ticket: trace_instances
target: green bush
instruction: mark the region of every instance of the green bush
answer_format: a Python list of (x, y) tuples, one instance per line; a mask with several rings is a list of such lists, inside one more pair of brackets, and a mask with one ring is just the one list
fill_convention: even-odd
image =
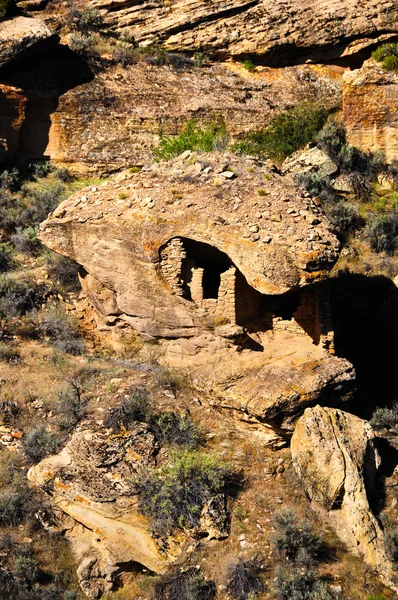
[[(365, 153), (354, 147), (347, 144), (346, 129), (343, 121), (334, 119), (328, 119), (323, 128), (316, 137), (317, 145), (324, 150), (334, 162), (339, 169), (341, 173), (346, 173), (357, 178), (362, 177), (362, 181), (357, 183), (352, 181), (355, 192), (355, 185), (359, 185), (363, 186), (369, 180), (374, 180), (376, 176), (381, 170), (385, 170), (387, 167), (383, 152)], [(361, 196), (361, 188), (357, 194)]]
[(243, 64), (244, 68), (250, 72), (252, 72), (256, 69), (256, 65), (254, 64), (252, 60), (248, 59), (243, 62)]
[(172, 573), (162, 576), (159, 581), (155, 586), (153, 600), (213, 600), (216, 594), (216, 587), (213, 581), (207, 581), (196, 567), (190, 567), (185, 570), (175, 569)]
[(69, 354), (78, 355), (84, 351), (85, 345), (81, 333), (78, 321), (73, 317), (66, 314), (56, 307), (43, 313), (41, 321), (39, 325), (39, 330), (41, 334), (49, 338), (51, 345), (60, 350)]
[(31, 517), (34, 504), (33, 497), (25, 479), (14, 477), (11, 485), (0, 487), (0, 527), (7, 527), (19, 525)]
[(323, 126), (328, 116), (328, 110), (323, 107), (310, 103), (304, 102), (289, 110), (282, 112), (274, 117), (266, 129), (249, 134), (234, 144), (233, 149), (242, 154), (258, 156), (260, 158), (270, 158), (280, 162), (297, 150), (312, 141)]
[(356, 206), (342, 200), (330, 209), (329, 216), (338, 233), (348, 234), (358, 230), (365, 225), (365, 221), (359, 212)]
[(59, 391), (57, 395), (57, 404), (56, 411), (60, 418), (60, 425), (65, 429), (70, 430), (86, 416), (88, 399), (83, 397), (83, 390), (79, 383), (71, 382), (67, 387)]
[(40, 575), (40, 571), (37, 560), (32, 556), (25, 556), (23, 555), (18, 557), (15, 563), (15, 572), (17, 577), (25, 584), (31, 587), (35, 583), (38, 581)]
[(385, 252), (388, 254), (392, 255), (398, 247), (398, 211), (396, 210), (390, 214), (383, 216), (374, 217), (368, 224), (365, 234), (369, 241), (372, 248), (376, 253)]
[(0, 242), (0, 273), (5, 272), (11, 270), (14, 264), (14, 261), (13, 261), (11, 248), (6, 244)]
[(346, 128), (344, 122), (340, 120), (329, 118), (321, 130), (316, 137), (316, 141), (323, 151), (326, 152), (333, 161), (337, 162), (342, 149), (346, 144)]
[(0, 174), (0, 186), (11, 191), (16, 191), (20, 182), (21, 178), (19, 171), (14, 167), (11, 171), (5, 170)]
[(69, 183), (73, 181), (74, 179), (73, 175), (70, 172), (66, 167), (61, 167), (54, 172), (54, 177), (55, 177), (64, 183)]
[(39, 307), (44, 302), (48, 295), (48, 291), (43, 284), (37, 284), (35, 281), (28, 277), (17, 278), (13, 273), (0, 275), (0, 319), (9, 319), (23, 315), (29, 311)]
[(17, 228), (16, 233), (10, 238), (13, 244), (17, 250), (25, 254), (29, 255), (33, 257), (37, 257), (42, 250), (42, 246), (41, 242), (37, 239), (38, 226), (32, 226), (24, 229), (20, 228)]
[(261, 569), (261, 565), (257, 562), (258, 561), (240, 558), (231, 562), (228, 567), (227, 580), (226, 588), (230, 596), (236, 600), (242, 600), (253, 599), (255, 595), (264, 591), (264, 585), (260, 577)]
[(61, 285), (61, 291), (76, 292), (81, 289), (80, 283), (78, 278), (79, 266), (78, 264), (66, 257), (55, 253), (56, 252), (49, 252), (46, 256), (46, 266), (49, 277)]
[(328, 205), (333, 205), (338, 199), (338, 195), (332, 186), (330, 177), (321, 174), (316, 172), (309, 172), (307, 173), (299, 173), (295, 178), (296, 183), (301, 187), (303, 187), (312, 197), (319, 197), (323, 204)]
[(229, 468), (216, 457), (194, 451), (186, 451), (173, 456), (172, 462), (161, 470), (145, 471), (137, 479), (137, 485), (140, 492), (140, 509), (152, 522), (155, 529), (162, 533), (170, 533), (175, 527), (190, 528), (198, 525), (203, 507), (215, 494), (226, 494), (232, 474)]
[(278, 600), (332, 600), (332, 596), (328, 591), (326, 583), (319, 579), (319, 577), (312, 570), (302, 570), (294, 567), (287, 569), (278, 568), (274, 582), (274, 592)]
[(149, 421), (150, 427), (157, 439), (164, 444), (172, 446), (177, 446), (192, 449), (196, 448), (200, 443), (202, 439), (202, 435), (197, 425), (192, 421), (188, 415), (184, 414), (180, 415), (174, 412), (160, 412), (152, 416)]
[(299, 522), (294, 514), (289, 510), (282, 510), (274, 516), (274, 524), (276, 531), (273, 540), (273, 545), (280, 556), (290, 561), (307, 565), (315, 564), (319, 560), (322, 544), (320, 537), (312, 531), (311, 525), (305, 522)]
[(149, 394), (144, 388), (136, 387), (131, 390), (127, 397), (122, 400), (117, 406), (108, 410), (105, 416), (104, 425), (110, 428), (115, 432), (127, 430), (137, 421), (147, 423), (154, 434), (156, 439), (166, 445), (183, 447), (188, 449), (192, 449), (198, 446), (201, 441), (202, 437), (200, 430), (187, 414), (180, 415), (174, 412), (157, 412), (153, 411)]
[(121, 401), (119, 405), (108, 410), (105, 416), (104, 422), (104, 426), (110, 428), (115, 432), (127, 430), (135, 421), (146, 422), (150, 419), (151, 413), (151, 403), (149, 393), (143, 388), (138, 386), (130, 390), (128, 396)]
[(31, 462), (35, 463), (39, 462), (48, 455), (56, 453), (58, 446), (58, 442), (50, 431), (49, 432), (44, 424), (41, 424), (34, 428), (27, 433), (23, 439), (24, 450), (27, 457)]
[(383, 60), (382, 65), (385, 70), (391, 71), (398, 72), (398, 56), (396, 55), (392, 55), (387, 57)]
[(195, 151), (210, 152), (223, 146), (225, 146), (227, 137), (225, 123), (218, 121), (214, 121), (203, 128), (199, 126), (195, 120), (192, 119), (187, 122), (183, 131), (177, 137), (168, 136), (164, 136), (162, 132), (160, 134), (160, 142), (159, 147), (154, 150), (155, 157), (159, 159), (169, 159), (177, 156), (187, 150)]
[(78, 32), (77, 32), (70, 35), (69, 42), (69, 48), (74, 52), (79, 55), (83, 55), (90, 51), (93, 47), (95, 43), (94, 38)]
[(398, 403), (394, 403), (391, 408), (383, 408), (377, 407), (372, 416), (370, 420), (370, 423), (373, 428), (377, 430), (382, 429), (392, 429), (398, 425)]
[(398, 43), (389, 43), (381, 46), (375, 50), (372, 54), (372, 58), (381, 63), (384, 69), (398, 72)]

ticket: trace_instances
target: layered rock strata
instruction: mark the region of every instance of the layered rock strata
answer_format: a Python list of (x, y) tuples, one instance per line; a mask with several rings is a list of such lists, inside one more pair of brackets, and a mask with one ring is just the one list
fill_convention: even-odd
[(13, 19), (0, 22), (0, 68), (1, 68), (18, 59), (27, 57), (38, 51), (43, 47), (43, 43), (52, 38), (56, 40), (56, 36), (41, 19), (20, 16)]
[(394, 2), (371, 0), (359, 5), (352, 0), (322, 0), (318, 2), (293, 0), (261, 0), (219, 0), (210, 4), (204, 0), (192, 2), (141, 2), (133, 4), (124, 0), (91, 0), (89, 4), (101, 10), (107, 24), (119, 32), (128, 32), (137, 43), (146, 44), (159, 39), (170, 49), (190, 52), (201, 51), (230, 56), (256, 55), (278, 64), (300, 62), (308, 58), (319, 60), (331, 59), (356, 53), (360, 50), (397, 34), (398, 8)]
[(398, 116), (397, 112), (398, 100), (398, 74), (384, 69), (378, 64), (373, 61), (369, 61), (360, 69), (345, 73), (344, 77), (343, 98), (343, 115), (347, 130), (349, 142), (354, 146), (367, 152), (383, 151), (388, 161), (398, 160)]

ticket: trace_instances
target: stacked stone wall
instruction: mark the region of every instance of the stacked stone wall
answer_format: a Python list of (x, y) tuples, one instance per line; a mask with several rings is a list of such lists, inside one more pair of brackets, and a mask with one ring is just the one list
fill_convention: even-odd
[(300, 336), (309, 336), (317, 346), (319, 343), (323, 348), (327, 349), (330, 353), (334, 353), (334, 335), (331, 316), (330, 305), (329, 292), (327, 284), (326, 284), (302, 290), (300, 305), (294, 313), (291, 320), (285, 320), (278, 317), (273, 318), (272, 324), (275, 331), (287, 331)]
[(236, 323), (236, 271), (235, 267), (231, 267), (226, 271), (221, 274), (221, 278), (216, 309), (215, 314), (218, 319), (227, 321), (234, 324)]
[(160, 252), (162, 273), (164, 278), (172, 291), (179, 296), (183, 296), (184, 292), (181, 278), (183, 262), (186, 258), (186, 253), (182, 240), (178, 238), (173, 238)]

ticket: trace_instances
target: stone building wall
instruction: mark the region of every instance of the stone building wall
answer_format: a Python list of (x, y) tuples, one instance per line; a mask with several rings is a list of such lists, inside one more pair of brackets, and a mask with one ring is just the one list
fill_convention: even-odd
[(323, 348), (327, 349), (330, 353), (334, 353), (334, 334), (331, 317), (329, 291), (327, 284), (321, 284), (301, 291), (301, 296), (300, 305), (294, 313), (291, 320), (285, 320), (278, 317), (273, 318), (272, 324), (274, 331), (287, 331), (300, 336), (309, 336), (317, 346), (319, 343)]
[(179, 238), (173, 238), (160, 252), (162, 273), (165, 280), (174, 294), (192, 300), (198, 308), (202, 308), (212, 315), (217, 321), (235, 324), (243, 324), (253, 319), (262, 321), (262, 328), (265, 325), (274, 331), (286, 331), (299, 336), (308, 337), (317, 345), (319, 344), (330, 352), (334, 353), (334, 336), (330, 311), (329, 293), (327, 284), (321, 284), (304, 288), (300, 291), (300, 303), (290, 319), (286, 319), (264, 312), (264, 296), (248, 285), (243, 275), (233, 266), (220, 273), (220, 284), (218, 289), (217, 298), (205, 298), (204, 282), (205, 268), (197, 267), (194, 260), (189, 257), (184, 247), (184, 241)]
[(182, 297), (184, 293), (182, 282), (182, 270), (183, 262), (186, 258), (186, 253), (182, 240), (178, 238), (173, 238), (161, 251), (160, 255), (162, 272), (164, 278), (172, 291), (177, 295)]
[(233, 324), (236, 324), (236, 268), (232, 267), (221, 274), (221, 280), (219, 289), (217, 305), (215, 313), (217, 318), (221, 320), (225, 320)]

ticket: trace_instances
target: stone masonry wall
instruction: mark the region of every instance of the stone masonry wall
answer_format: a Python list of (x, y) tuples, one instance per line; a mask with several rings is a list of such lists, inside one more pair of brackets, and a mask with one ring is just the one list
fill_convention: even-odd
[(181, 278), (183, 261), (186, 257), (186, 252), (183, 245), (183, 241), (178, 238), (173, 238), (161, 251), (160, 255), (161, 257), (161, 264), (163, 276), (171, 289), (176, 295), (183, 296), (184, 292)]
[(273, 327), (274, 331), (288, 331), (297, 335), (310, 337), (316, 345), (320, 344), (323, 348), (327, 349), (330, 353), (334, 353), (334, 335), (330, 310), (329, 291), (327, 285), (321, 285), (301, 290), (301, 301), (291, 320), (284, 320), (279, 317), (273, 318)]
[(216, 318), (224, 320), (224, 319), (233, 324), (236, 324), (236, 268), (232, 267), (221, 274), (221, 278), (218, 296), (218, 299), (216, 311)]

